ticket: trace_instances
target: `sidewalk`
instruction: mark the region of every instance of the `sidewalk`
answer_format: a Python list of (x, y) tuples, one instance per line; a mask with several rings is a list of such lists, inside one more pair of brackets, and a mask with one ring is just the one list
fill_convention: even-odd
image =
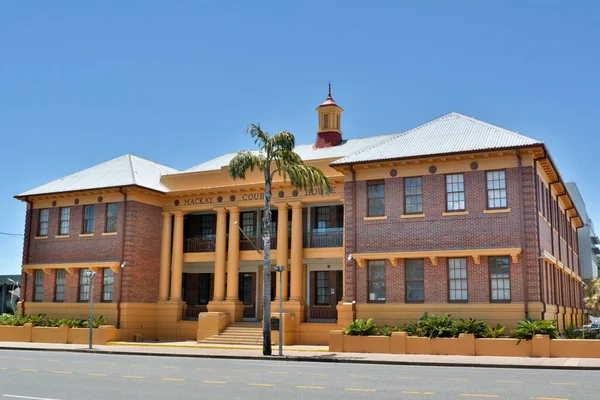
[[(137, 355), (214, 358), (251, 359), (290, 361), (335, 362), (393, 365), (459, 366), (468, 367), (560, 369), (577, 369), (600, 370), (600, 358), (535, 358), (513, 357), (465, 356), (407, 355), (363, 353), (329, 353), (327, 346), (284, 346), (284, 357), (272, 356), (262, 356), (262, 348), (257, 346), (221, 346), (205, 345), (194, 342), (178, 342), (140, 343), (116, 342), (106, 345), (96, 345), (92, 351), (86, 345), (8, 342), (0, 342), (0, 350), (59, 351), (106, 354)], [(273, 354), (278, 354), (278, 346), (273, 346)]]

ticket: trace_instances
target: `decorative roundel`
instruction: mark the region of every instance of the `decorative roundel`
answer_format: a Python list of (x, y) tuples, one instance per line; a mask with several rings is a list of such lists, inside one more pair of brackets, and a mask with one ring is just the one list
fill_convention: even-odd
[(78, 205), (79, 203), (79, 199), (75, 199), (74, 202), (75, 205)]
[(298, 190), (294, 190), (292, 193), (293, 196), (296, 197), (298, 196)]
[(102, 195), (101, 197), (100, 195), (97, 199), (98, 202), (101, 203), (102, 203), (103, 199)]
[(434, 173), (437, 171), (437, 167), (435, 166), (430, 166), (429, 168), (429, 172), (433, 174)]
[(391, 169), (390, 172), (390, 176), (394, 177), (397, 176), (397, 170), (395, 169)]
[(476, 162), (472, 162), (470, 165), (471, 170), (477, 170), (478, 168), (478, 163)]
[(284, 193), (283, 191), (279, 191), (278, 193), (278, 197), (280, 197), (280, 198), (284, 197)]
[(175, 200), (174, 203), (175, 206), (179, 206), (180, 202), (179, 200)]
[(217, 198), (217, 202), (220, 203), (223, 201), (223, 197), (222, 196), (218, 196)]
[(230, 201), (233, 201), (231, 202), (235, 201), (236, 198), (235, 195), (231, 195), (230, 197)]
[(54, 208), (57, 204), (57, 202), (56, 201), (52, 201), (52, 205)]

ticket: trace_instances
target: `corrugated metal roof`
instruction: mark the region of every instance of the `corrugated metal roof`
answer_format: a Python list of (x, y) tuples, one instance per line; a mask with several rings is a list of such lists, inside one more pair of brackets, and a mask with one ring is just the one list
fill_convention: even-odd
[(514, 147), (541, 144), (539, 141), (511, 131), (456, 113), (451, 113), (406, 132), (392, 137), (384, 141), (337, 160), (333, 164), (343, 164), (415, 157), (432, 155)]
[(131, 154), (127, 154), (64, 177), (22, 193), (17, 196), (27, 196), (43, 194), (66, 192), (78, 190), (85, 190), (119, 186), (136, 185), (166, 193), (170, 190), (159, 182), (161, 175), (180, 172), (179, 170), (156, 163)]
[[(317, 149), (313, 148), (313, 144), (307, 144), (297, 145), (294, 150), (304, 161), (344, 157), (360, 150), (380, 143), (392, 137), (399, 136), (397, 134), (382, 135), (344, 140), (337, 146)], [(231, 160), (237, 153), (229, 153), (215, 158), (186, 170), (182, 172), (196, 172), (216, 170), (228, 165)], [(257, 150), (255, 153), (258, 154)]]

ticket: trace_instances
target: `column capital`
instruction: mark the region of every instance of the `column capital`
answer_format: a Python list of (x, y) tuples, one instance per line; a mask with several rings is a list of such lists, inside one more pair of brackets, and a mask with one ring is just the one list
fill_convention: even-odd
[(278, 209), (287, 209), (289, 208), (289, 204), (286, 202), (277, 202), (275, 203), (271, 203)]
[(172, 212), (167, 211), (163, 211), (165, 212), (162, 212), (163, 217), (166, 218), (170, 218), (172, 216)]
[(294, 209), (302, 208), (304, 204), (300, 201), (296, 201), (298, 202), (290, 202), (289, 204), (293, 210)]
[(231, 207), (227, 207), (227, 211), (229, 211), (231, 213), (239, 213), (241, 209), (240, 207), (236, 206), (229, 206)]
[(227, 213), (227, 209), (224, 207), (217, 207), (213, 209), (213, 210), (219, 214), (222, 213)]
[(188, 213), (184, 211), (182, 211), (176, 210), (178, 211), (173, 211), (172, 214), (176, 217), (182, 217), (186, 214)]

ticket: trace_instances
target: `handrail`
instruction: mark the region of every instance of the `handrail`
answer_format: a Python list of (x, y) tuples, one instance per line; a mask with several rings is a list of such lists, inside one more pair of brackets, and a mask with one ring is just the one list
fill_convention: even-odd
[(219, 319), (219, 322), (228, 317), (228, 313), (225, 313), (224, 316)]

